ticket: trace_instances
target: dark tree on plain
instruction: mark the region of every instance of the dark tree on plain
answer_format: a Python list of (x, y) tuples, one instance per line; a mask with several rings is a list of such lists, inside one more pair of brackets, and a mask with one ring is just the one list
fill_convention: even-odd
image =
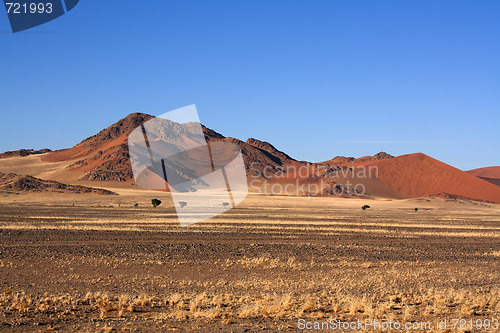
[(158, 199), (155, 198), (151, 200), (151, 202), (154, 208), (155, 208), (160, 205), (161, 205), (162, 201)]

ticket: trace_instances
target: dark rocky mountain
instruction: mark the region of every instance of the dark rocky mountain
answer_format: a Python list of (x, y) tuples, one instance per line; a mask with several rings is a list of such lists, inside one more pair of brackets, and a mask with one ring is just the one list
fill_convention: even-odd
[(0, 153), (0, 159), (4, 158), (17, 157), (23, 157), (31, 155), (42, 154), (43, 154), (47, 153), (52, 151), (49, 149), (33, 150), (35, 149), (19, 149), (21, 150), (13, 151), (9, 151), (2, 153)]
[(14, 193), (25, 192), (55, 192), (88, 193), (107, 195), (117, 194), (108, 190), (77, 185), (70, 185), (51, 180), (46, 180), (27, 175), (20, 175), (13, 173), (6, 174), (4, 173), (0, 173), (0, 192)]
[[(133, 176), (130, 164), (127, 138), (136, 127), (153, 118), (153, 116), (140, 113), (133, 113), (94, 135), (84, 140), (72, 148), (56, 151), (44, 157), (45, 161), (51, 162), (71, 160), (76, 160), (67, 168), (84, 173), (80, 180), (103, 181), (118, 181), (122, 182), (131, 180)], [(251, 171), (250, 164), (256, 169), (261, 169), (269, 165), (273, 169), (297, 161), (280, 151), (270, 144), (266, 142), (251, 138), (244, 142), (234, 138), (226, 137), (209, 128), (202, 126), (207, 142), (214, 142), (221, 141), (234, 143), (240, 146), (247, 169)]]
[(379, 152), (371, 157), (370, 160), (378, 160), (394, 158), (395, 157), (391, 155), (384, 152)]
[(67, 168), (84, 173), (80, 180), (105, 181), (126, 181), (132, 179), (133, 174), (130, 166), (127, 139), (128, 135), (136, 128), (153, 117), (149, 115), (141, 113), (133, 113), (122, 119), (96, 134), (84, 140), (72, 148), (56, 151), (44, 157), (44, 161), (54, 162), (58, 161), (77, 160)]
[(355, 158), (353, 157), (337, 156), (323, 163), (325, 163), (331, 165), (343, 164), (350, 163), (354, 162)]

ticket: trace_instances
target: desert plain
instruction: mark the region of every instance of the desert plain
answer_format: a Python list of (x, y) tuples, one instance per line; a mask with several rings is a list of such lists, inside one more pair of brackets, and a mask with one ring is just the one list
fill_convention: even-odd
[[(418, 323), (446, 319), (486, 320), (500, 319), (500, 207), (495, 204), (460, 199), (426, 198), (400, 200), (355, 198), (266, 196), (251, 194), (236, 208), (204, 222), (185, 227), (179, 226), (170, 194), (110, 184), (106, 188), (120, 195), (108, 195), (36, 192), (0, 195), (0, 332), (40, 332), (53, 331), (76, 332), (282, 332), (313, 331), (299, 328), (299, 320), (310, 322), (335, 320), (348, 321), (371, 319)], [(461, 329), (457, 325), (441, 332), (495, 332), (494, 328)], [(432, 332), (439, 331), (434, 327), (399, 331)], [(154, 196), (164, 202), (154, 209), (150, 201)], [(361, 210), (363, 204), (371, 205), (369, 209)]]

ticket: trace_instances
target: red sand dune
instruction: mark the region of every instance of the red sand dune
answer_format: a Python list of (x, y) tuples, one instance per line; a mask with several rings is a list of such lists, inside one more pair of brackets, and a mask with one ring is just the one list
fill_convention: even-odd
[(359, 163), (365, 165), (374, 165), (378, 167), (380, 180), (398, 192), (409, 197), (420, 197), (442, 193), (457, 195), (474, 199), (493, 202), (500, 203), (500, 187), (492, 184), (466, 172), (460, 170), (421, 153), (405, 155), (393, 158)]
[(496, 179), (500, 179), (500, 166), (490, 166), (492, 167), (487, 167), (470, 170), (466, 171), (468, 173), (473, 175), (477, 177), (491, 178)]
[(500, 186), (500, 166), (491, 166), (493, 167), (488, 167), (475, 169), (467, 171), (466, 172), (475, 176), (481, 179), (489, 182), (497, 186)]

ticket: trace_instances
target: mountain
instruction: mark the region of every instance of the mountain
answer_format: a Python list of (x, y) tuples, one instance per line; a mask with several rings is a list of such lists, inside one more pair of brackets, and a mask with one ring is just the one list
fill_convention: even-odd
[[(224, 136), (209, 128), (202, 126), (204, 137), (209, 142), (228, 142), (238, 145), (241, 149), (250, 183), (258, 189), (270, 184), (288, 188), (292, 195), (326, 195), (382, 197), (399, 199), (422, 197), (432, 195), (465, 197), (478, 200), (500, 203), (500, 187), (485, 180), (485, 175), (498, 177), (498, 167), (488, 168), (465, 172), (420, 153), (399, 156), (395, 157), (384, 152), (358, 158), (338, 156), (324, 162), (312, 163), (297, 160), (267, 142), (252, 138), (242, 141), (238, 139)], [(71, 181), (104, 181), (133, 182), (133, 176), (128, 148), (128, 136), (136, 128), (154, 117), (141, 113), (133, 113), (115, 123), (71, 148), (40, 154), (40, 157), (22, 157), (34, 162), (34, 158), (41, 159), (44, 171), (34, 175), (45, 175), (56, 181), (63, 179)], [(8, 156), (0, 160), (0, 171), (11, 170), (21, 162), (3, 163), (9, 160)], [(178, 124), (171, 122), (169, 129), (175, 131), (191, 131), (190, 126), (177, 128)], [(36, 154), (18, 153), (11, 156), (24, 156)], [(34, 171), (33, 163), (24, 167)]]
[(279, 150), (269, 143), (252, 138), (247, 139), (245, 142), (231, 137), (224, 137), (223, 139), (215, 140), (209, 138), (209, 141), (222, 141), (236, 144), (240, 147), (245, 164), (246, 169), (248, 174), (261, 174), (266, 167), (270, 171), (277, 171), (281, 168), (292, 165), (300, 165), (301, 163)]
[(500, 186), (500, 166), (490, 166), (492, 167), (487, 167), (470, 170), (466, 171), (466, 172), (498, 186)]
[(84, 140), (72, 148), (55, 151), (43, 157), (42, 160), (49, 162), (55, 162), (76, 160), (67, 167), (72, 171), (76, 171), (82, 174), (81, 180), (104, 181), (126, 181), (132, 179), (133, 175), (130, 166), (127, 139), (128, 135), (137, 127), (153, 117), (149, 115), (140, 113), (133, 113), (96, 134)]
[[(46, 155), (42, 159), (47, 162), (55, 162), (76, 160), (68, 168), (72, 171), (77, 171), (83, 174), (79, 180), (104, 181), (127, 181), (133, 179), (133, 173), (130, 166), (127, 138), (134, 129), (154, 117), (150, 115), (139, 113), (133, 113), (94, 135), (84, 140), (72, 148), (55, 151)], [(234, 143), (240, 146), (248, 171), (251, 164), (257, 169), (261, 169), (270, 165), (273, 169), (296, 161), (269, 143), (250, 138), (245, 142), (234, 138), (226, 137), (202, 125), (206, 140), (210, 142), (224, 141)]]

